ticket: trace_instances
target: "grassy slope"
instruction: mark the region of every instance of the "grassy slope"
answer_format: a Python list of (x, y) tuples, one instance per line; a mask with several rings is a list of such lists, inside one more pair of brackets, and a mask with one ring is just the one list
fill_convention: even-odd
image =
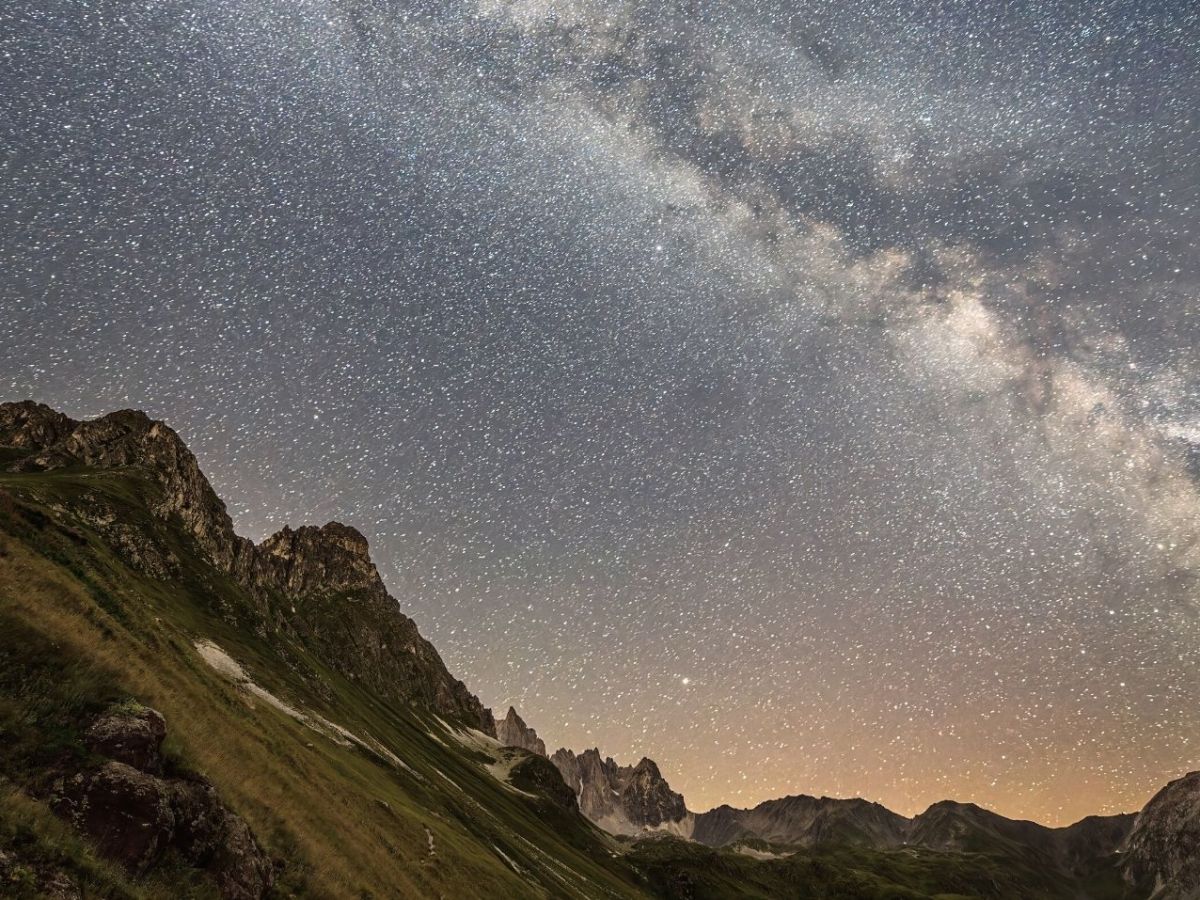
[[(133, 472), (80, 472), (0, 476), (0, 486), (18, 500), (0, 505), (0, 767), (18, 782), (33, 783), (56, 759), (81, 755), (80, 726), (107, 704), (131, 696), (162, 711), (168, 721), (168, 747), (175, 765), (204, 772), (285, 866), (280, 892), (320, 896), (521, 897), (638, 896), (631, 871), (612, 855), (608, 837), (566, 813), (503, 787), (433, 721), (408, 708), (389, 708), (318, 664), (299, 647), (288, 647), (289, 666), (265, 643), (217, 612), (246, 608), (240, 589), (196, 559), (187, 540), (148, 517), (142, 499), (151, 488)], [(157, 533), (183, 563), (182, 575), (171, 582), (156, 581), (130, 570), (90, 528), (61, 510), (84, 502), (94, 490), (125, 519)], [(211, 639), (243, 664), (258, 684), (297, 705), (316, 711), (359, 735), (378, 739), (412, 768), (412, 774), (359, 749), (340, 745), (260, 701), (254, 703), (200, 659), (192, 644), (198, 638)], [(21, 813), (6, 799), (4, 816), (15, 819)], [(105, 895), (122, 896), (115, 886)]]
[[(669, 840), (618, 843), (564, 810), (504, 788), (479, 765), (487, 759), (460, 746), (437, 721), (409, 707), (394, 708), (323, 667), (300, 645), (264, 641), (238, 616), (250, 602), (239, 587), (199, 561), (188, 538), (147, 514), (145, 500), (153, 488), (134, 471), (76, 471), (0, 476), (0, 774), (35, 792), (48, 769), (65, 758), (85, 759), (79, 729), (104, 706), (134, 697), (166, 715), (171, 766), (204, 772), (283, 866), (278, 893), (321, 897), (689, 897), (896, 898), (990, 896), (1121, 898), (1126, 895), (1116, 880), (1103, 875), (1084, 892), (1013, 859), (912, 850), (877, 852), (843, 848), (806, 850), (783, 859), (760, 861), (736, 852)], [(167, 866), (136, 885), (98, 860), (39, 804), (0, 783), (0, 846), (68, 873), (100, 897), (208, 897), (212, 887), (195, 873)], [(203, 663), (193, 646), (201, 638), (212, 640), (242, 664), (257, 683), (278, 696), (385, 745), (413, 769), (411, 774), (365, 751), (335, 742), (240, 690)], [(180, 575), (167, 583), (134, 572), (87, 524), (71, 513), (96, 497), (168, 547), (182, 563)], [(31, 896), (31, 881), (0, 887)]]

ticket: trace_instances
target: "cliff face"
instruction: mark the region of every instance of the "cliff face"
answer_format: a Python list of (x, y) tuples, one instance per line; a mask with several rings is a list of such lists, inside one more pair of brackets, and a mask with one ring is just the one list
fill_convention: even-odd
[[(261, 604), (251, 612), (259, 631), (287, 633), (301, 639), (327, 666), (388, 699), (424, 703), (444, 717), (461, 721), (495, 736), (495, 723), (490, 711), (447, 671), (435, 648), (425, 639), (387, 591), (370, 557), (366, 539), (358, 531), (335, 522), (319, 527), (286, 528), (257, 546), (236, 534), (227, 510), (202, 472), (195, 457), (172, 429), (138, 411), (124, 410), (80, 423), (43, 405), (29, 402), (0, 404), (0, 447), (7, 448), (8, 467), (15, 471), (43, 471), (82, 466), (104, 469), (131, 468), (153, 483), (151, 511), (161, 519), (178, 519), (211, 564), (250, 590)], [(126, 523), (110, 536), (149, 574), (168, 575), (174, 562), (152, 534), (134, 534)], [(100, 508), (91, 514), (102, 521), (107, 514)]]
[(1137, 816), (1126, 843), (1123, 867), (1126, 882), (1144, 891), (1153, 891), (1154, 900), (1177, 900), (1200, 897), (1200, 772), (1193, 772), (1170, 783), (1155, 795)]
[(682, 795), (672, 791), (653, 761), (644, 758), (635, 766), (619, 766), (610, 758), (602, 758), (597, 749), (588, 750), (577, 756), (571, 750), (559, 749), (551, 758), (566, 783), (577, 794), (581, 812), (595, 823), (613, 833), (633, 834), (642, 830), (680, 823), (688, 815)]
[(530, 752), (543, 757), (547, 756), (545, 743), (538, 736), (535, 730), (527, 725), (511, 705), (506, 717), (497, 724), (497, 738), (504, 745), (522, 748)]

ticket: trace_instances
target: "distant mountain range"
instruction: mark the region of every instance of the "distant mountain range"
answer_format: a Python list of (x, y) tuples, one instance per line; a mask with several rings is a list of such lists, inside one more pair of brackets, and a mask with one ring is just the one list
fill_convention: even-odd
[(943, 801), (910, 819), (865, 800), (792, 796), (740, 809), (691, 813), (651, 759), (622, 766), (596, 749), (553, 752), (512, 707), (500, 722), (446, 667), (382, 583), (361, 533), (341, 523), (285, 528), (257, 545), (240, 536), (190, 451), (168, 426), (129, 409), (81, 423), (37, 402), (0, 403), (0, 895), (18, 897), (341, 896), (482, 897), (1200, 897), (1200, 772), (1170, 783), (1137, 815), (1091, 817), (1063, 829), (1008, 819), (970, 804)]

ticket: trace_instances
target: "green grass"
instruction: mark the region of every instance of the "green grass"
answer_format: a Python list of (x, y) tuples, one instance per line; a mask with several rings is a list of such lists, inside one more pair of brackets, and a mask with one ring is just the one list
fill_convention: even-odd
[(799, 850), (781, 859), (757, 860), (728, 848), (714, 849), (673, 839), (639, 840), (629, 857), (631, 863), (644, 871), (653, 889), (662, 896), (711, 900), (788, 897), (839, 900), (904, 900), (978, 897), (1037, 900), (1063, 900), (1131, 897), (1114, 870), (1098, 875), (1093, 883), (1081, 887), (1051, 870), (1026, 864), (1020, 859), (988, 854), (952, 853), (913, 848), (879, 851), (844, 845), (831, 845)]
[[(284, 862), (280, 893), (313, 896), (615, 896), (639, 896), (633, 874), (610, 854), (608, 838), (578, 817), (568, 821), (545, 803), (504, 788), (450, 738), (434, 739), (443, 726), (411, 707), (388, 705), (326, 668), (297, 642), (282, 646), (249, 630), (255, 600), (198, 558), (187, 537), (146, 514), (144, 498), (153, 488), (135, 472), (0, 475), (0, 486), (14, 498), (0, 507), (0, 763), (11, 778), (36, 793), (44, 772), (85, 758), (80, 738), (86, 723), (108, 704), (132, 699), (157, 708), (167, 717), (172, 764), (205, 773), (230, 805), (246, 818), (269, 851)], [(280, 697), (383, 744), (412, 768), (411, 773), (359, 748), (342, 746), (242, 692), (209, 668), (192, 648), (196, 638), (213, 640), (244, 665), (258, 683)], [(102, 502), (155, 537), (181, 561), (181, 575), (168, 583), (133, 572), (85, 522), (62, 511)], [(426, 828), (437, 850), (430, 856)]]

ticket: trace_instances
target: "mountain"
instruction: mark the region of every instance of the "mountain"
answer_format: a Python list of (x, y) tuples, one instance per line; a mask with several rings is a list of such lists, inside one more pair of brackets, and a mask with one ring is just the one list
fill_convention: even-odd
[(1154, 900), (1192, 900), (1200, 896), (1200, 772), (1193, 772), (1170, 783), (1156, 794), (1137, 816), (1125, 846), (1124, 871), (1126, 879), (1131, 885), (1144, 891), (1153, 891)]
[[(1009, 819), (975, 805), (942, 800), (911, 819), (861, 799), (838, 799), (797, 796), (764, 802), (747, 811), (724, 806), (694, 816), (692, 840), (711, 846), (767, 846), (777, 852), (791, 848), (852, 847), (876, 851), (920, 849), (939, 853), (982, 855), (1003, 861), (1009, 873), (1031, 868), (1056, 881), (1064, 891), (1072, 883), (1099, 871), (1111, 878), (1116, 875), (1116, 854), (1124, 845), (1134, 824), (1133, 815), (1093, 816), (1065, 828), (1049, 828), (1033, 822)], [(1192, 845), (1200, 852), (1200, 841)]]
[[(388, 698), (400, 701), (423, 700), (448, 717), (496, 735), (493, 716), (445, 667), (437, 652), (389, 595), (368, 553), (367, 540), (355, 530), (335, 522), (319, 527), (285, 528), (257, 546), (234, 533), (231, 519), (192, 454), (173, 430), (139, 412), (125, 409), (87, 422), (76, 422), (40, 404), (25, 402), (0, 406), (0, 445), (27, 452), (8, 467), (18, 472), (48, 472), (82, 466), (105, 471), (136, 466), (159, 486), (151, 511), (162, 520), (176, 517), (210, 563), (254, 595), (255, 604), (236, 610), (260, 634), (284, 632), (299, 640), (325, 664)], [(123, 550), (127, 562), (149, 574), (166, 575), (178, 567), (173, 555), (158, 542), (122, 523), (109, 502), (94, 494), (74, 509), (90, 524), (109, 533)], [(349, 604), (356, 608), (353, 616), (343, 615)]]
[(498, 743), (491, 714), (447, 669), (380, 581), (362, 534), (340, 523), (283, 529), (258, 545), (235, 534), (226, 511), (191, 454), (170, 427), (126, 410), (81, 423), (36, 403), (0, 404), (0, 896), (137, 898), (388, 897), (649, 897), (642, 876), (578, 810), (572, 793), (547, 759)]
[(127, 409), (84, 422), (29, 401), (0, 405), (0, 895), (24, 898), (480, 897), (594, 898), (841, 897), (1139, 898), (1196, 896), (1200, 835), (1200, 773), (1170, 784), (1134, 817), (1091, 817), (1062, 830), (1007, 819), (970, 804), (942, 802), (910, 820), (864, 800), (788, 797), (742, 811), (728, 806), (694, 815), (649, 758), (624, 767), (594, 749), (545, 757), (545, 744), (511, 707), (501, 723), (447, 668), (383, 585), (363, 534), (343, 523), (286, 527), (257, 545), (235, 533), (225, 507), (178, 434), (141, 413)]
[(679, 825), (688, 815), (682, 795), (672, 791), (653, 760), (642, 758), (636, 766), (620, 766), (611, 759), (602, 757), (598, 749), (586, 750), (578, 756), (568, 749), (558, 749), (550, 759), (561, 774), (564, 781), (578, 796), (580, 809), (586, 817), (611, 833), (631, 835), (649, 829)]
[(844, 800), (811, 797), (802, 795), (767, 801), (749, 810), (722, 806), (696, 816), (691, 836), (696, 841), (713, 846), (722, 846), (747, 838), (754, 838), (773, 843), (794, 846), (812, 846), (823, 843), (840, 842), (876, 848), (894, 847), (904, 844), (910, 821), (877, 804), (858, 799)]
[(514, 707), (510, 706), (506, 717), (497, 724), (497, 738), (503, 745), (521, 748), (542, 757), (547, 756), (545, 743), (538, 737), (535, 730), (527, 726)]

